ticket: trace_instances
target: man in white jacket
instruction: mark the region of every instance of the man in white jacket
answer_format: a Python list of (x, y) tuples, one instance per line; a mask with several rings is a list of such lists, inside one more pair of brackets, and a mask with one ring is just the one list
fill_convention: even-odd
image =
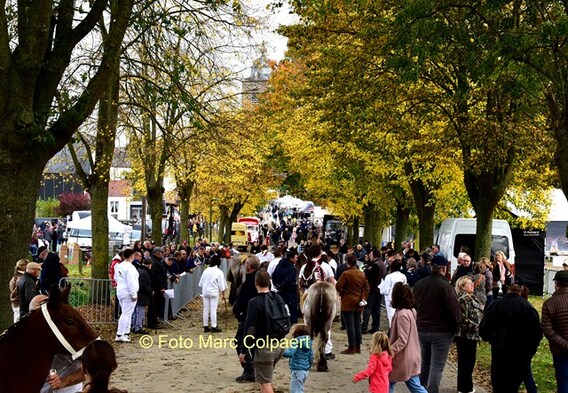
[(139, 273), (132, 263), (135, 253), (133, 249), (125, 249), (123, 252), (123, 262), (117, 265), (116, 264), (114, 278), (117, 284), (117, 295), (122, 311), (118, 323), (118, 327), (115, 341), (120, 342), (130, 342), (130, 332), (133, 312), (137, 302), (137, 295), (139, 288)]
[[(217, 310), (219, 299), (219, 293), (222, 292), (222, 298), (226, 299), (223, 292), (227, 289), (227, 285), (223, 271), (219, 269), (221, 261), (219, 256), (216, 254), (211, 257), (208, 268), (206, 268), (202, 275), (198, 285), (202, 288), (203, 308), (203, 318), (204, 332), (219, 332), (222, 330), (217, 327)], [(209, 328), (209, 313), (211, 318), (211, 328)]]

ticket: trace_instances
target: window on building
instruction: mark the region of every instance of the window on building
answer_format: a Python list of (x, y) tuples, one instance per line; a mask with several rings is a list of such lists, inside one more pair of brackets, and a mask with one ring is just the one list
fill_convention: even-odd
[(116, 213), (118, 213), (119, 203), (118, 201), (111, 201), (110, 204), (110, 210), (111, 214)]

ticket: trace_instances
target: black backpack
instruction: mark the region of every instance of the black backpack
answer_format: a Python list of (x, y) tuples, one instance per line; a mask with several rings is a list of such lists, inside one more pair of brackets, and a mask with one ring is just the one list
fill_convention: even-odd
[(270, 292), (264, 296), (264, 301), (266, 320), (266, 327), (269, 337), (279, 339), (285, 337), (289, 332), (291, 323), (290, 320), (290, 316), (288, 307), (280, 295), (274, 292)]

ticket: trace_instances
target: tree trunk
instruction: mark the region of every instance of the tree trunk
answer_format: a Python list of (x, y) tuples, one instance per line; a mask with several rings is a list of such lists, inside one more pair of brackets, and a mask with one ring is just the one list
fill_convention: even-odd
[(482, 257), (490, 257), (492, 241), (492, 221), (496, 207), (503, 196), (510, 181), (514, 159), (508, 155), (505, 155), (508, 161), (503, 165), (492, 170), (484, 172), (479, 175), (468, 169), (464, 170), (464, 182), (470, 200), (477, 216), (476, 239), (476, 243), (473, 257), (477, 260)]
[[(219, 224), (218, 241), (223, 241), (223, 239), (227, 230), (227, 223), (229, 220), (228, 215), (229, 217), (229, 210), (228, 206), (224, 205), (219, 205), (220, 214), (219, 217)], [(229, 237), (230, 235), (230, 226), (229, 228)]]
[(359, 223), (360, 219), (359, 216), (354, 216), (353, 221), (353, 225), (349, 234), (349, 238), (347, 244), (350, 245), (356, 245), (359, 241)]
[(396, 217), (396, 224), (394, 245), (401, 245), (403, 241), (407, 241), (408, 240), (410, 224), (410, 208), (404, 204), (397, 202)]
[(108, 278), (109, 248), (108, 196), (110, 176), (110, 169), (112, 165), (115, 144), (118, 113), (119, 81), (120, 63), (118, 58), (113, 71), (109, 76), (107, 91), (104, 96), (99, 102), (97, 133), (95, 146), (96, 158), (94, 176), (89, 177), (91, 185), (90, 189), (92, 204), (91, 210), (92, 216), (92, 278)]
[[(47, 160), (36, 157), (34, 150), (13, 152), (5, 145), (1, 145), (0, 150), (0, 160), (2, 167), (0, 174), (0, 209), (2, 220), (0, 228), (0, 248), (4, 256), (0, 273), (0, 287), (7, 290), (10, 280), (13, 276), (15, 261), (24, 258), (31, 259), (28, 248), (34, 221), (34, 215), (37, 197), (40, 184), (42, 171)], [(13, 323), (13, 318), (10, 300), (6, 292), (0, 299), (0, 331)]]
[(364, 220), (364, 239), (369, 241), (371, 245), (380, 247), (380, 243), (382, 231), (382, 227), (379, 213), (377, 210), (375, 205), (371, 203), (367, 203), (363, 208)]
[(431, 189), (429, 184), (424, 182), (412, 174), (414, 170), (410, 162), (405, 162), (405, 170), (409, 178), (409, 183), (414, 201), (419, 223), (418, 246), (418, 250), (423, 250), (426, 248), (431, 246), (433, 242), (434, 224), (434, 218), (436, 202), (433, 193), (433, 189)]
[(419, 236), (418, 240), (419, 250), (423, 250), (428, 247), (432, 246), (434, 239), (434, 224), (435, 204), (433, 201), (430, 206), (425, 206), (421, 209), (421, 213), (419, 215)]
[(178, 192), (181, 199), (180, 210), (180, 243), (186, 240), (189, 242), (189, 233), (188, 226), (190, 210), (190, 200), (193, 189), (194, 182), (186, 182), (188, 183), (178, 184)]
[(556, 119), (558, 120), (552, 123), (556, 125), (553, 129), (556, 141), (557, 141), (556, 145), (555, 160), (558, 171), (560, 183), (560, 187), (568, 199), (568, 109), (560, 112), (562, 119)]
[(163, 194), (164, 190), (160, 182), (159, 184), (151, 186), (152, 185), (147, 185), (147, 198), (149, 206), (150, 214), (152, 221), (152, 232), (151, 237), (152, 241), (154, 241), (156, 245), (162, 245), (162, 221), (164, 208), (163, 207)]
[(100, 279), (108, 278), (109, 248), (109, 233), (108, 210), (108, 192), (109, 186), (107, 177), (107, 181), (97, 181), (91, 187), (90, 193), (91, 197), (92, 231), (92, 266), (91, 277)]

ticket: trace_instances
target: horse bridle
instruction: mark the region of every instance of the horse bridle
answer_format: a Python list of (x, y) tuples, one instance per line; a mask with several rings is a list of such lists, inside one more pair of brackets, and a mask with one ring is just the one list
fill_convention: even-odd
[[(47, 303), (43, 303), (41, 306), (42, 313), (48, 325), (58, 340), (63, 346), (70, 354), (72, 358), (72, 360), (76, 360), (77, 358), (81, 357), (86, 347), (86, 346), (77, 351), (75, 350), (63, 335), (59, 329), (55, 324), (52, 319), (47, 308)], [(93, 341), (100, 340), (100, 337), (98, 337)]]

